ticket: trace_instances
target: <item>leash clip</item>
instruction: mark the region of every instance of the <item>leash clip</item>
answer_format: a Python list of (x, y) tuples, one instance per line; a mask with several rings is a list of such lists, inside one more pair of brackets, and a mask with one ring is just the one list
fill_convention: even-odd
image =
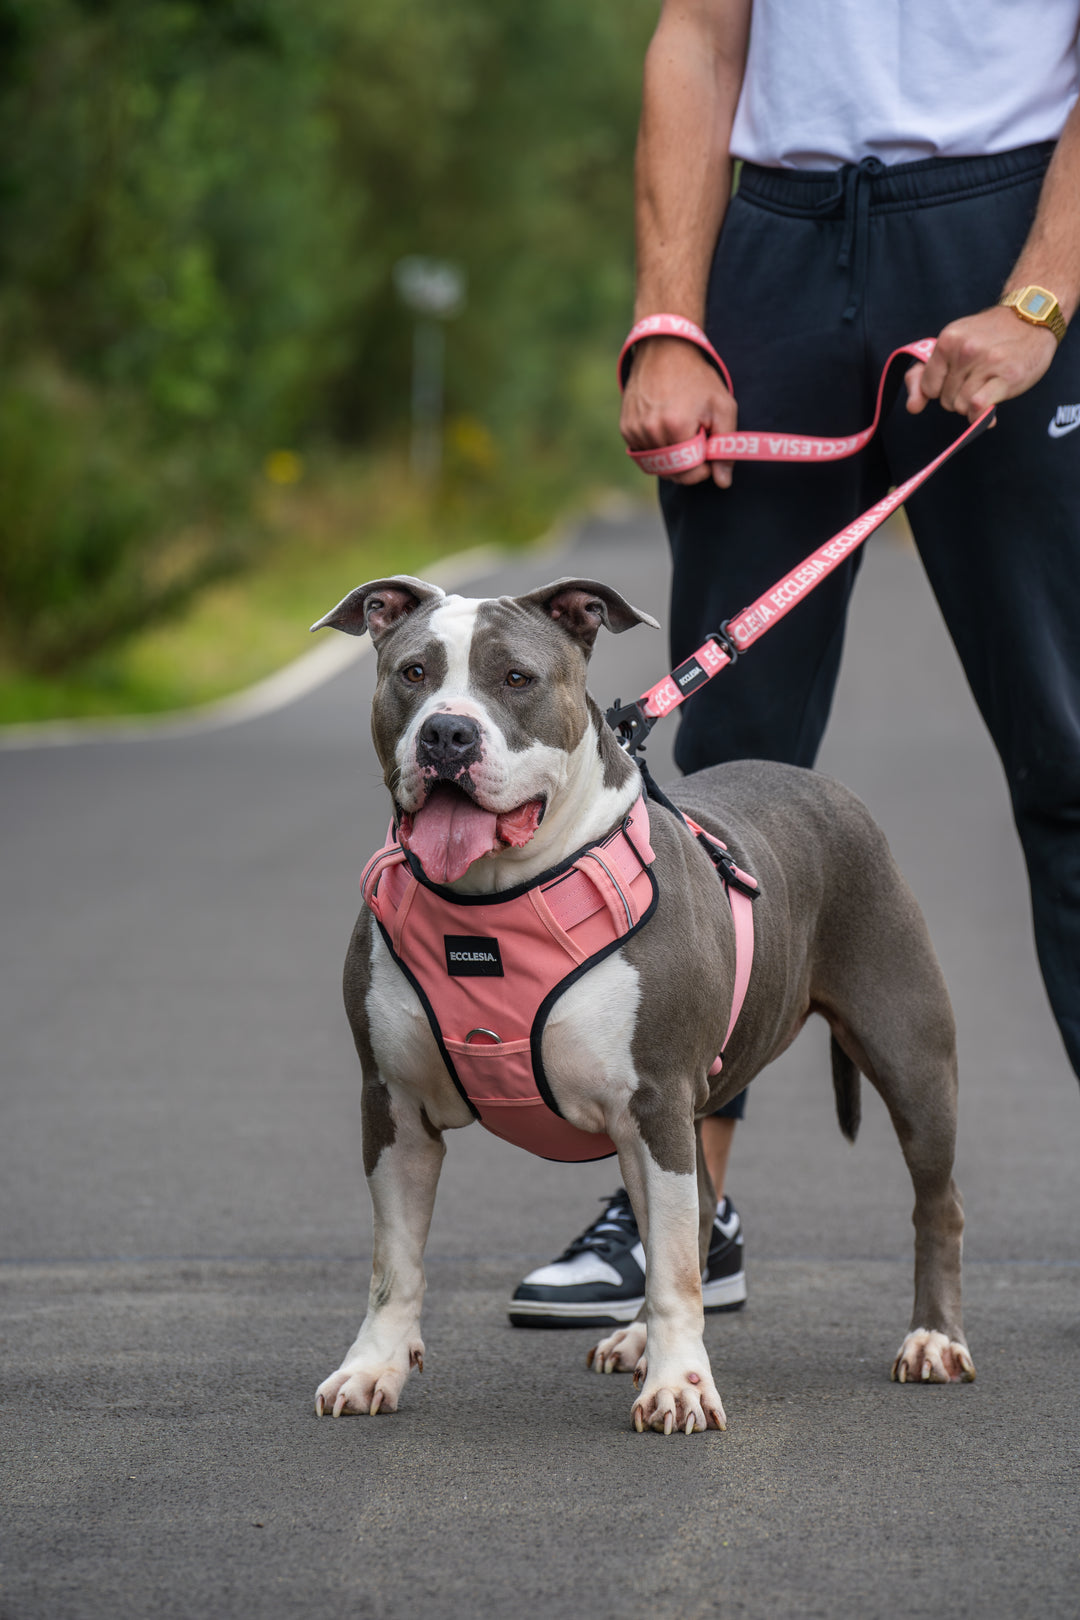
[(733, 665), (738, 661), (739, 651), (729, 631), (730, 619), (724, 619), (717, 630), (709, 633), (707, 639), (716, 643), (727, 656), (730, 664)]
[(639, 750), (643, 751), (649, 733), (656, 722), (656, 717), (647, 714), (640, 699), (624, 706), (618, 698), (605, 714), (605, 720), (616, 736), (620, 747), (633, 759)]

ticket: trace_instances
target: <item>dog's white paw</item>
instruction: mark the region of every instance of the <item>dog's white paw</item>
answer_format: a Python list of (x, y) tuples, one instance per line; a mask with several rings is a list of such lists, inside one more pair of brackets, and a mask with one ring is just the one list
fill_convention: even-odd
[(366, 1360), (348, 1359), (318, 1387), (315, 1399), (316, 1416), (329, 1412), (336, 1418), (342, 1415), (371, 1415), (396, 1412), (402, 1390), (412, 1368), (423, 1371), (423, 1344), (418, 1339), (405, 1348), (404, 1354), (379, 1363)]
[(643, 1362), (647, 1331), (644, 1323), (635, 1322), (624, 1328), (620, 1328), (602, 1340), (588, 1353), (587, 1364), (597, 1373), (629, 1372), (640, 1369), (643, 1376), (645, 1370)]
[(900, 1383), (918, 1382), (942, 1383), (974, 1381), (976, 1375), (974, 1365), (966, 1345), (959, 1341), (951, 1341), (941, 1331), (918, 1328), (908, 1333), (892, 1365), (891, 1378)]
[(726, 1418), (720, 1397), (706, 1365), (703, 1371), (689, 1370), (679, 1378), (644, 1378), (643, 1387), (632, 1408), (632, 1421), (637, 1432), (642, 1433), (647, 1428), (669, 1435), (675, 1428), (685, 1433), (704, 1432), (708, 1427), (726, 1430)]

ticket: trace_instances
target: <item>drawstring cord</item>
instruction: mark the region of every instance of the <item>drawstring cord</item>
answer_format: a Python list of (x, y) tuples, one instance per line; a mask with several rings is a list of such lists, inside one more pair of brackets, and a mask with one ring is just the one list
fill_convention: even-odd
[(842, 201), (844, 226), (836, 267), (849, 270), (848, 299), (841, 318), (847, 322), (854, 321), (861, 305), (868, 275), (870, 187), (867, 183), (884, 169), (885, 165), (877, 156), (868, 156), (857, 164), (845, 165), (838, 172), (836, 190), (820, 203), (815, 211), (826, 214)]

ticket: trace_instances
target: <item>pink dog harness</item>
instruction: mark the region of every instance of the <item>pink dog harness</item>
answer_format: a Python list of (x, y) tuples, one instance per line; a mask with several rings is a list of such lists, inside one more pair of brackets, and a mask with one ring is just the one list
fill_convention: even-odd
[[(450, 1078), (481, 1124), (493, 1133), (544, 1158), (563, 1162), (611, 1157), (616, 1150), (608, 1135), (580, 1130), (562, 1117), (545, 1076), (540, 1048), (546, 1022), (557, 999), (590, 968), (608, 957), (651, 919), (658, 899), (646, 801), (641, 795), (619, 828), (529, 884), (492, 895), (469, 896), (432, 884), (391, 833), (361, 874), (361, 890), (390, 952), (418, 994)], [(736, 928), (736, 982), (724, 1048), (730, 1038), (749, 984), (753, 953), (752, 880), (725, 855), (725, 885)], [(683, 816), (688, 829), (722, 852), (726, 847)], [(708, 1072), (719, 1073), (719, 1056)]]

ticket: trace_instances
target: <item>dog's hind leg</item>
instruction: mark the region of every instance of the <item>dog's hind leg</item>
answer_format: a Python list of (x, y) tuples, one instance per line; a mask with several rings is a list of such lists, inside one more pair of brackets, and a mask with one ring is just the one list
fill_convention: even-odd
[[(813, 1008), (825, 1015), (843, 1055), (873, 1083), (888, 1109), (911, 1176), (915, 1197), (915, 1296), (911, 1327), (893, 1363), (892, 1377), (900, 1382), (968, 1382), (976, 1375), (963, 1333), (961, 1300), (962, 1202), (953, 1175), (957, 1117), (957, 1072), (954, 1023), (945, 985), (916, 904), (896, 873), (897, 889), (873, 919), (872, 935), (859, 939), (860, 923), (851, 923), (845, 972), (837, 975), (835, 954), (826, 977), (830, 986), (815, 986)], [(853, 1135), (859, 1121), (853, 1080), (845, 1063), (834, 1061), (841, 1124)]]
[(403, 1386), (413, 1366), (422, 1371), (424, 1348), (420, 1333), (420, 1315), (425, 1286), (423, 1258), (445, 1146), (441, 1136), (430, 1124), (422, 1108), (410, 1098), (391, 1094), (378, 1078), (365, 1074), (363, 1095), (364, 1159), (374, 1211), (373, 1262), (367, 1313), (358, 1335), (339, 1368), (319, 1386), (316, 1396), (316, 1414), (372, 1414), (396, 1411)]
[(891, 1377), (900, 1382), (957, 1382), (974, 1380), (975, 1370), (962, 1329), (961, 1262), (964, 1217), (961, 1197), (953, 1177), (956, 1112), (955, 1057), (940, 1073), (938, 1095), (948, 1099), (940, 1107), (926, 1106), (907, 1086), (897, 1087), (888, 1073), (879, 1086), (899, 1137), (915, 1193), (915, 1291), (911, 1325), (892, 1364)]

